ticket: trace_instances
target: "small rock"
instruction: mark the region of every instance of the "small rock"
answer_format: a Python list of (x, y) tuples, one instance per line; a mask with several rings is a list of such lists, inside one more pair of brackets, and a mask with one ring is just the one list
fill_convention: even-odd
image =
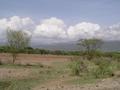
[(96, 87), (99, 87), (99, 85), (96, 85)]
[(61, 88), (64, 88), (64, 86), (61, 86)]
[(8, 73), (11, 73), (11, 70), (9, 70)]
[(43, 85), (41, 88), (45, 88)]
[(48, 90), (49, 90), (49, 88), (45, 89)]

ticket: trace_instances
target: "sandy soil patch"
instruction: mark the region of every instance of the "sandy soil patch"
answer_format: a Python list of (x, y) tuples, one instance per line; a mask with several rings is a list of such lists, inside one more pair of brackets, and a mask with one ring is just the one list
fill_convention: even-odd
[(29, 69), (12, 69), (4, 68), (0, 68), (0, 79), (7, 79), (8, 77), (8, 79), (12, 78), (21, 79), (29, 76), (31, 72), (31, 70)]

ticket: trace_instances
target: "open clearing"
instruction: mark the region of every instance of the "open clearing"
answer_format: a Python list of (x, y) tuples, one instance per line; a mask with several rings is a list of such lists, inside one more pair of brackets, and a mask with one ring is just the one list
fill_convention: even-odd
[[(89, 78), (81, 79), (81, 77), (73, 76), (71, 76), (69, 70), (68, 65), (72, 57), (73, 56), (61, 56), (49, 55), (45, 55), (29, 54), (31, 55), (25, 54), (21, 54), (18, 56), (18, 60), (17, 60), (15, 65), (10, 64), (6, 64), (0, 65), (0, 90), (120, 90), (120, 77), (117, 77), (115, 76), (111, 78), (94, 80)], [(10, 55), (6, 54), (0, 54), (0, 59), (6, 63), (9, 62), (11, 62), (11, 59)], [(77, 81), (78, 80), (80, 81)]]
[[(33, 54), (19, 54), (17, 58), (16, 63), (21, 64), (37, 64), (41, 63), (46, 64), (51, 64), (53, 62), (61, 62), (68, 61), (74, 56), (66, 56), (58, 55), (60, 56), (54, 55), (47, 55)], [(0, 60), (1, 60), (7, 63), (7, 62), (11, 63), (10, 62), (12, 63), (12, 58), (10, 54), (8, 54), (2, 53), (4, 54), (0, 54)]]

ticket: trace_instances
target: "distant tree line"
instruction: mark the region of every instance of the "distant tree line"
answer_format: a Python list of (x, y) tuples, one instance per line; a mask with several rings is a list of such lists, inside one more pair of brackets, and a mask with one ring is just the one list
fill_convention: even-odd
[[(39, 54), (43, 55), (47, 54), (56, 55), (74, 55), (79, 56), (80, 55), (81, 56), (85, 54), (85, 52), (83, 51), (69, 51), (65, 50), (67, 51), (63, 50), (49, 50), (37, 48), (28, 47), (24, 47), (26, 48), (19, 50), (19, 53), (32, 54)], [(100, 55), (108, 57), (112, 57), (115, 56), (120, 58), (120, 52), (108, 52), (96, 51), (95, 55), (96, 53), (96, 56), (100, 56)], [(10, 47), (8, 46), (0, 46), (0, 53), (10, 53), (11, 51), (10, 52)]]
[[(49, 50), (37, 48), (27, 47), (24, 48), (19, 50), (18, 53), (32, 54), (39, 54), (43, 55), (46, 54), (59, 55), (79, 55), (83, 52), (77, 51), (72, 51), (58, 50)], [(0, 53), (10, 53), (11, 51), (10, 47), (8, 46), (0, 46)]]

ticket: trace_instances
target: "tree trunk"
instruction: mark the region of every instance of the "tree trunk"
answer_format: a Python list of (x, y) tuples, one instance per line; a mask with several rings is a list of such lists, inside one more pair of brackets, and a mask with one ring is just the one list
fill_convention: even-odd
[(15, 53), (12, 54), (13, 60), (12, 59), (13, 63), (14, 64), (17, 58), (17, 54)]

